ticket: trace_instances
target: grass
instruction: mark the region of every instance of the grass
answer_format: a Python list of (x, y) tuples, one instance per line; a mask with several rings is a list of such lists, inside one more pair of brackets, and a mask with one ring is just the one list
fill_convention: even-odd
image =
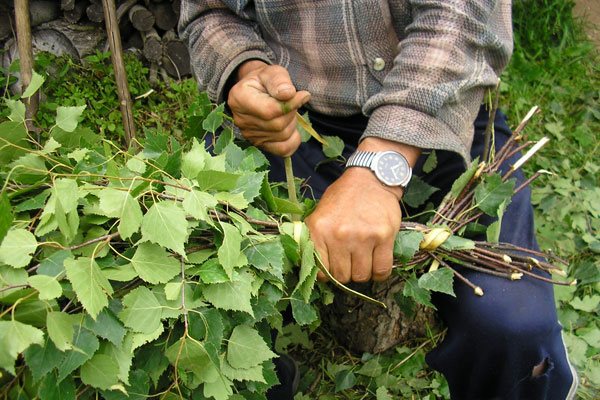
[[(543, 250), (555, 252), (570, 261), (569, 274), (579, 280), (578, 288), (557, 288), (557, 305), (571, 359), (578, 369), (581, 383), (578, 393), (580, 399), (600, 399), (600, 326), (598, 318), (600, 299), (600, 234), (600, 190), (599, 186), (600, 152), (600, 57), (592, 45), (584, 39), (581, 23), (572, 19), (572, 2), (559, 0), (522, 0), (514, 3), (515, 51), (511, 64), (503, 76), (501, 105), (514, 127), (533, 105), (539, 105), (543, 113), (534, 119), (526, 131), (535, 140), (547, 135), (552, 140), (526, 167), (529, 174), (541, 169), (550, 171), (532, 184), (538, 237)], [(407, 398), (430, 399), (449, 398), (447, 385), (442, 376), (426, 367), (424, 357), (440, 338), (439, 332), (431, 332), (428, 336), (400, 346), (383, 355), (353, 355), (337, 344), (332, 333), (320, 328), (309, 335), (292, 324), (279, 339), (278, 346), (300, 355), (302, 378), (298, 399), (376, 399)], [(87, 105), (83, 124), (111, 137), (122, 135), (118, 105), (106, 55), (98, 54), (89, 58), (83, 66), (65, 59), (55, 60), (42, 57), (38, 59), (38, 70), (54, 69), (46, 85), (46, 100), (42, 114), (56, 105)], [(157, 86), (151, 95), (136, 99), (134, 109), (135, 121), (140, 131), (162, 130), (182, 135), (180, 128), (185, 125), (189, 107), (196, 96), (196, 84), (191, 80)], [(141, 96), (150, 90), (144, 66), (131, 60), (127, 63), (132, 95)]]

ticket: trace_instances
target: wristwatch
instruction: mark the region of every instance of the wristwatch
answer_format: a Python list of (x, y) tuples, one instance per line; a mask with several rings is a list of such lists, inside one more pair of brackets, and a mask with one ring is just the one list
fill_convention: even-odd
[(373, 152), (363, 151), (356, 151), (347, 159), (346, 168), (353, 167), (362, 167), (371, 169), (380, 182), (388, 186), (396, 187), (399, 186), (405, 188), (411, 179), (412, 173), (412, 169), (404, 156), (398, 152), (392, 151)]

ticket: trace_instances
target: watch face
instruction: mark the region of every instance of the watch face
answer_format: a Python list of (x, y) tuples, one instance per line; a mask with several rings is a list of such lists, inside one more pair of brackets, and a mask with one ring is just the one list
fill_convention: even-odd
[(406, 186), (411, 178), (411, 169), (406, 159), (401, 154), (391, 151), (379, 153), (373, 163), (373, 168), (376, 175), (380, 181), (389, 186)]

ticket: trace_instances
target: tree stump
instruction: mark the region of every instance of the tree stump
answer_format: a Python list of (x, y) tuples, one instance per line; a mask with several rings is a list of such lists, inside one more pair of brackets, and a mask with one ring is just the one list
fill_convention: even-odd
[(335, 288), (335, 297), (333, 303), (321, 309), (321, 318), (325, 326), (333, 332), (343, 346), (358, 354), (367, 353), (375, 354), (383, 352), (401, 343), (426, 336), (428, 328), (439, 326), (433, 309), (417, 305), (411, 316), (403, 312), (396, 299), (403, 296), (404, 281), (394, 275), (386, 281), (351, 285), (353, 289), (361, 292), (386, 304), (388, 308), (384, 309), (380, 306), (365, 301)]

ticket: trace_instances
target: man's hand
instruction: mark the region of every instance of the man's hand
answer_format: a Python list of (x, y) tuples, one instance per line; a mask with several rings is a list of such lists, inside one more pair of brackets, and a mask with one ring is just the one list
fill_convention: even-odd
[(286, 69), (280, 66), (272, 66), (257, 60), (252, 60), (244, 64), (238, 69), (237, 82), (229, 92), (228, 104), (232, 112), (235, 124), (239, 127), (244, 138), (256, 146), (276, 155), (285, 157), (294, 153), (301, 143), (301, 139), (296, 127), (296, 111), (310, 99), (310, 94), (306, 91), (297, 91), (292, 82)]
[[(401, 211), (397, 195), (390, 191), (378, 181), (370, 170), (363, 168), (350, 168), (342, 176), (327, 189), (314, 212), (306, 220), (315, 246), (320, 255), (324, 265), (336, 279), (343, 283), (351, 281), (364, 282), (371, 280), (382, 281), (389, 277), (393, 262), (393, 252), (394, 240), (400, 227), (401, 219)], [(324, 280), (325, 276), (319, 271), (319, 279)]]
[[(401, 224), (401, 210), (399, 202), (404, 190), (398, 186), (394, 188), (383, 185), (368, 168), (353, 167), (348, 169), (327, 189), (315, 210), (306, 220), (312, 239), (324, 265), (336, 279), (343, 283), (351, 281), (362, 282), (370, 280), (381, 281), (387, 279), (391, 273), (393, 262), (393, 251), (394, 241)], [(402, 153), (413, 166), (420, 153), (420, 149), (376, 138), (366, 138), (361, 142), (359, 149), (369, 151), (395, 150)], [(324, 280), (325, 276), (319, 271), (319, 279)]]

